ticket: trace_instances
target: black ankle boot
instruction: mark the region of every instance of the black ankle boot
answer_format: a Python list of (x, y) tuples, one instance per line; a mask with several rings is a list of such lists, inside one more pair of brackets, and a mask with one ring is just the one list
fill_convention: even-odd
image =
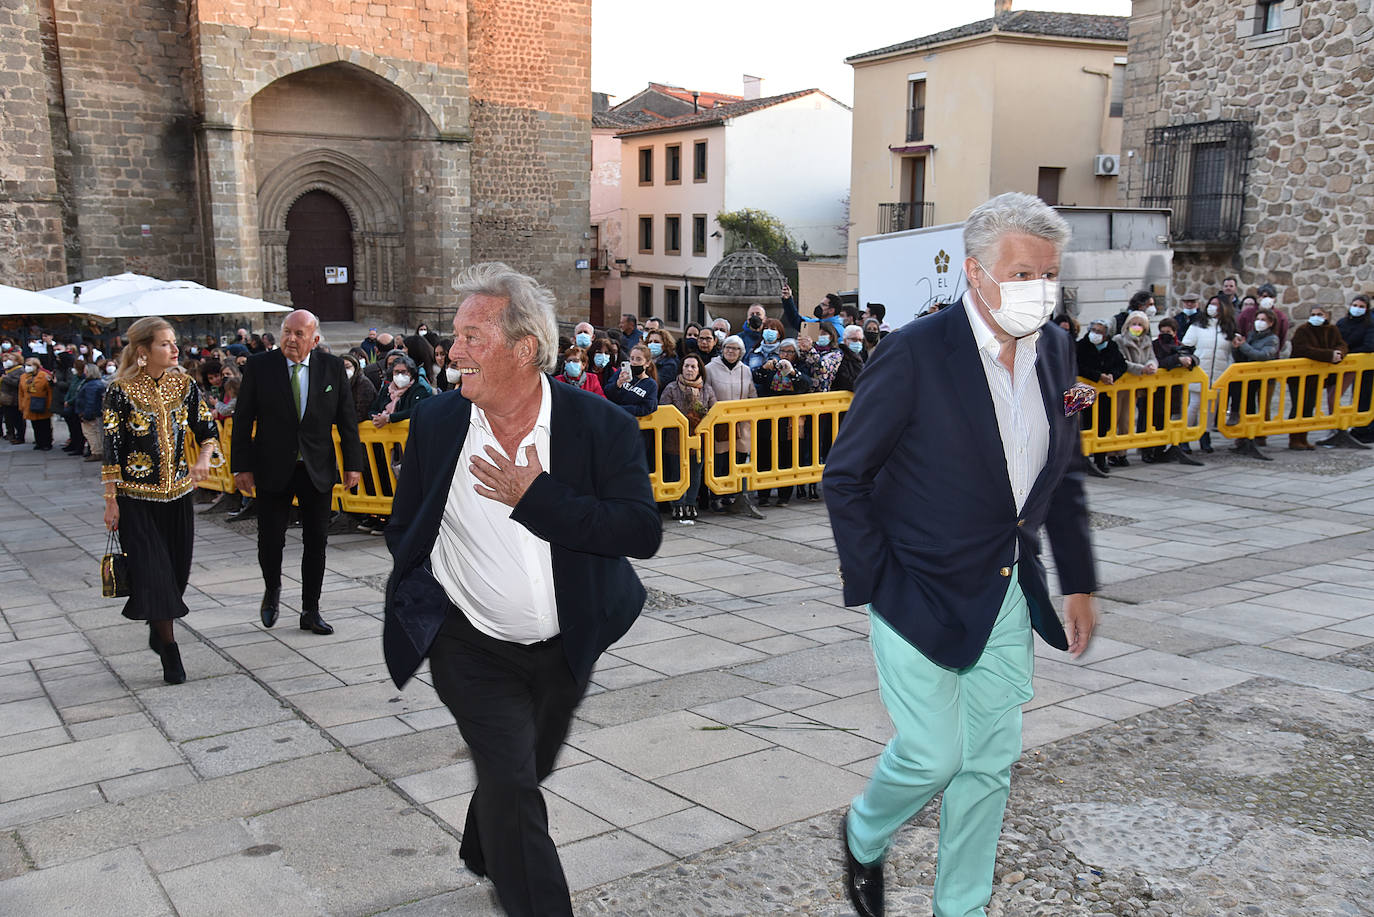
[(174, 642), (162, 644), (161, 654), (164, 682), (168, 684), (182, 684), (186, 679), (186, 673), (181, 660), (178, 645)]

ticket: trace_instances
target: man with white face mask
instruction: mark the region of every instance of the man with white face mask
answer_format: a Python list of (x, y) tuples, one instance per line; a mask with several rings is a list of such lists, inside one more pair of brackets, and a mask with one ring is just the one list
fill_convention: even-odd
[[(943, 793), (933, 910), (938, 917), (981, 916), (990, 897), (997, 844), (1013, 765), (1021, 753), (1021, 705), (1032, 698), (1033, 630), (1054, 647), (1078, 655), (1086, 648), (1095, 623), (1093, 557), (1082, 485), (1079, 418), (1065, 415), (1064, 393), (1076, 382), (1072, 340), (1049, 320), (1057, 300), (1058, 263), (1070, 229), (1062, 217), (1032, 195), (1007, 192), (974, 209), (963, 229), (969, 290), (962, 303), (890, 333), (867, 364), (825, 468), (824, 486), (841, 565), (845, 604), (866, 606), (882, 697), (896, 729), (864, 792), (854, 800), (841, 831), (848, 894), (859, 915), (882, 915), (883, 859), (894, 833), (937, 793)], [(1066, 628), (1055, 613), (1039, 554), (1042, 525), (1050, 538), (1065, 599)]]

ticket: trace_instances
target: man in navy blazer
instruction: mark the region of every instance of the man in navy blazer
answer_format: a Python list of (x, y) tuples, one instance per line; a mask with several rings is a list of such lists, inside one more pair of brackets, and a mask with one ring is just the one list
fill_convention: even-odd
[[(1065, 415), (1064, 394), (1076, 381), (1073, 341), (1048, 321), (1056, 302), (1059, 259), (1070, 232), (1063, 218), (1032, 195), (1009, 192), (974, 209), (963, 230), (970, 290), (961, 304), (914, 321), (885, 338), (866, 367), (824, 471), (826, 497), (841, 566), (845, 605), (867, 605), (882, 697), (896, 729), (863, 794), (854, 800), (843, 827), (847, 891), (861, 916), (882, 914), (882, 859), (895, 830), (943, 790), (934, 910), (937, 917), (985, 915), (1012, 765), (1021, 753), (1021, 705), (1031, 697), (1033, 630), (1052, 646), (1076, 655), (1086, 648), (1095, 621), (1093, 557), (1080, 471), (1081, 451), (1077, 418)], [(1048, 535), (1065, 600), (1066, 632), (1050, 599), (1038, 534), (1042, 526)]]
[(501, 263), (474, 265), (460, 276), (450, 364), (462, 373), (461, 388), (421, 402), (414, 410), (386, 538), (395, 563), (385, 595), (384, 650), (391, 677), (401, 687), (428, 655), (435, 689), (453, 714), (474, 761), (478, 778), (465, 823), (459, 855), (471, 871), (491, 878), (505, 912), (512, 915), (572, 915), (569, 890), (549, 830), (539, 783), (549, 774), (598, 656), (631, 628), (646, 595), (626, 556), (650, 558), (660, 546), (661, 530), (638, 426), (632, 417), (600, 397), (549, 380), (557, 355), (557, 328), (550, 291)]

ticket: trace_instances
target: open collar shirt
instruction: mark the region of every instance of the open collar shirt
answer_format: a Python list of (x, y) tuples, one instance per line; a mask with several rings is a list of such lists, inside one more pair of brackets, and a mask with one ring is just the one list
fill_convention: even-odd
[[(487, 459), (487, 445), (505, 454), (483, 411), (473, 404), (466, 438), (453, 476), (435, 545), (430, 556), (432, 572), (449, 597), (479, 631), (493, 638), (523, 644), (537, 643), (559, 634), (550, 545), (511, 518), (511, 507), (476, 493), (477, 478), (469, 471), (474, 457)], [(519, 465), (526, 465), (525, 450), (532, 443), (543, 469), (550, 468), (550, 436), (551, 396), (548, 378), (541, 373), (541, 404), (535, 424), (510, 457)]]

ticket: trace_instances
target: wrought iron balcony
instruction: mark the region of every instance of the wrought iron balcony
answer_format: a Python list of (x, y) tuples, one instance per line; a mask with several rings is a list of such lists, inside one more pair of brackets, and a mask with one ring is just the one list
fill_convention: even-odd
[(918, 201), (914, 202), (895, 202), (879, 203), (879, 211), (877, 232), (881, 234), (901, 231), (934, 225), (934, 203), (930, 201)]

